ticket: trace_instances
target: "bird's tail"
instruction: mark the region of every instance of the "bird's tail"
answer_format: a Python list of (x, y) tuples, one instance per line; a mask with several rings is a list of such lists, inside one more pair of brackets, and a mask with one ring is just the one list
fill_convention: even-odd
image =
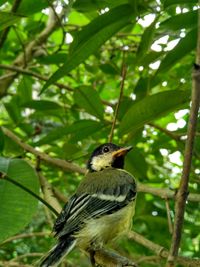
[(67, 254), (72, 250), (76, 243), (76, 239), (73, 237), (69, 237), (66, 237), (66, 239), (60, 239), (57, 245), (52, 248), (48, 253), (48, 254), (43, 257), (45, 258), (42, 258), (38, 266), (39, 267), (46, 267), (57, 266), (63, 257)]

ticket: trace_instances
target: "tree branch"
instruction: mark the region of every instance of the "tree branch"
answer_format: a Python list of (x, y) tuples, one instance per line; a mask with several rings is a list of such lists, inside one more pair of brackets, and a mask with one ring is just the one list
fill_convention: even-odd
[[(46, 42), (48, 38), (55, 30), (58, 27), (59, 23), (54, 14), (52, 10), (49, 15), (49, 19), (46, 26), (42, 32), (36, 37), (26, 45), (25, 50), (26, 63), (30, 62), (32, 60), (34, 48), (38, 46), (39, 45), (41, 45)], [(6, 95), (7, 94), (7, 90), (14, 80), (18, 73), (14, 76), (10, 77), (8, 77), (2, 81), (1, 79), (0, 83), (0, 98)], [(24, 52), (23, 52), (19, 54), (15, 60), (12, 65), (21, 66), (21, 67), (24, 66)], [(64, 8), (63, 9), (59, 15), (58, 14), (59, 18), (62, 18), (66, 11)]]
[[(139, 183), (138, 184), (138, 192), (147, 193), (155, 195), (160, 197), (164, 199), (175, 199), (176, 192), (172, 190), (165, 188), (157, 188), (151, 187), (147, 185)], [(196, 202), (200, 202), (200, 194), (190, 193), (187, 198), (189, 201)]]
[(2, 127), (3, 133), (11, 139), (17, 144), (25, 150), (35, 155), (46, 162), (54, 165), (63, 169), (67, 171), (77, 172), (83, 174), (85, 174), (85, 169), (80, 167), (76, 164), (62, 160), (57, 158), (53, 158), (44, 153), (39, 151), (31, 146), (21, 141), (21, 140), (18, 136), (13, 133), (8, 129), (4, 127)]
[[(128, 235), (129, 240), (133, 240), (138, 243), (152, 251), (157, 255), (161, 257), (162, 258), (167, 258), (169, 254), (169, 251), (165, 248), (147, 239), (141, 235), (133, 231), (130, 231)], [(183, 266), (192, 267), (196, 267), (200, 266), (200, 259), (191, 259), (186, 257), (182, 257), (181, 256), (177, 257), (177, 263), (181, 264)]]
[(123, 267), (128, 266), (133, 267), (137, 267), (138, 265), (132, 261), (128, 259), (127, 258), (115, 253), (116, 252), (106, 250), (104, 249), (98, 249), (100, 250), (96, 250), (94, 256), (96, 264), (97, 262), (100, 266), (109, 267)]
[[(84, 174), (86, 173), (86, 169), (80, 167), (76, 164), (59, 159), (55, 158), (53, 158), (44, 153), (37, 150), (31, 146), (21, 141), (21, 139), (16, 135), (8, 129), (4, 127), (2, 127), (4, 134), (14, 141), (17, 144), (26, 151), (27, 151), (37, 156), (42, 160), (48, 163), (58, 167), (67, 171), (78, 172), (76, 173)], [(167, 198), (172, 199), (176, 198), (175, 197), (176, 192), (166, 188), (154, 188), (144, 184), (138, 183), (138, 192), (147, 193), (155, 195), (165, 199)], [(189, 193), (188, 200), (191, 201), (196, 202), (200, 202), (200, 194), (191, 193), (190, 195)], [(54, 194), (58, 194), (52, 189)], [(62, 195), (62, 199), (65, 200), (63, 197)]]
[[(47, 77), (36, 72), (28, 70), (29, 69), (24, 69), (20, 67), (14, 66), (12, 65), (0, 64), (0, 69), (4, 69), (16, 72), (14, 73), (12, 72), (0, 77), (0, 81), (1, 80), (15, 76), (16, 76), (16, 73), (19, 74), (21, 73), (22, 74), (34, 77), (40, 80), (47, 81), (48, 81), (49, 77)], [(74, 92), (74, 89), (71, 87), (62, 83), (56, 82), (53, 84), (55, 85), (60, 89), (66, 89), (67, 91)], [(113, 107), (116, 105), (105, 100), (101, 100), (104, 105), (107, 105)]]
[[(0, 69), (5, 69), (13, 71), (19, 74), (20, 73), (30, 76), (35, 77), (41, 80), (46, 81), (50, 78), (45, 76), (44, 76), (38, 73), (25, 69), (15, 66), (6, 65), (4, 64), (0, 64)], [(56, 81), (55, 85), (59, 88), (61, 89), (63, 88), (69, 91), (73, 92), (74, 90), (70, 87), (64, 84), (58, 83)], [(12, 75), (14, 75), (13, 73)]]
[(200, 11), (199, 9), (198, 28), (198, 35), (197, 52), (197, 56), (196, 60), (197, 64), (195, 64), (193, 72), (193, 80), (192, 97), (192, 101), (189, 120), (187, 132), (187, 139), (185, 145), (184, 158), (182, 175), (178, 192), (176, 196), (175, 209), (175, 214), (174, 229), (173, 233), (171, 246), (170, 251), (167, 262), (167, 267), (171, 267), (175, 266), (176, 257), (177, 257), (180, 244), (184, 219), (184, 214), (187, 196), (188, 194), (188, 188), (190, 169), (191, 169), (192, 155), (194, 143), (196, 127), (197, 123), (199, 106), (200, 102)]

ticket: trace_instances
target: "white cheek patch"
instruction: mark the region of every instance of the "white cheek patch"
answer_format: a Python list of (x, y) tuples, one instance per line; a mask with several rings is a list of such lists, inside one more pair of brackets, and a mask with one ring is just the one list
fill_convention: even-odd
[(112, 154), (108, 153), (110, 154), (105, 155), (107, 154), (100, 155), (93, 157), (91, 164), (93, 170), (98, 171), (99, 171), (106, 168), (111, 166), (112, 162)]

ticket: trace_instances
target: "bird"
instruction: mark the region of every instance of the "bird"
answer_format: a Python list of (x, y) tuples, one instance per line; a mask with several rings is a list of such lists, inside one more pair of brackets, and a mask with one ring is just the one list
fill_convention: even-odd
[(56, 220), (54, 225), (53, 230), (57, 239), (57, 243), (40, 261), (39, 267), (57, 266), (61, 261), (75, 246), (87, 252), (90, 256), (91, 265), (95, 267), (95, 250), (103, 248), (103, 246), (129, 230), (132, 224), (132, 218), (135, 211), (135, 207), (137, 191), (136, 181), (132, 175), (123, 169), (125, 156), (132, 148), (132, 146), (124, 147), (116, 145), (112, 143), (106, 143), (99, 146), (94, 150), (89, 159), (87, 165), (87, 173), (79, 185), (76, 191), (65, 205)]

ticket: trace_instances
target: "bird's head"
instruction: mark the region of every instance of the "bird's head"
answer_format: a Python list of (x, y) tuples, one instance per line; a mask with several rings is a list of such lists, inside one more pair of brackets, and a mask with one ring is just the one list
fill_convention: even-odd
[(123, 169), (124, 163), (124, 158), (127, 153), (132, 149), (132, 146), (126, 147), (121, 147), (111, 143), (105, 143), (94, 150), (88, 162), (87, 166), (88, 170), (92, 172), (96, 171), (100, 171), (106, 168), (111, 167), (116, 168)]

